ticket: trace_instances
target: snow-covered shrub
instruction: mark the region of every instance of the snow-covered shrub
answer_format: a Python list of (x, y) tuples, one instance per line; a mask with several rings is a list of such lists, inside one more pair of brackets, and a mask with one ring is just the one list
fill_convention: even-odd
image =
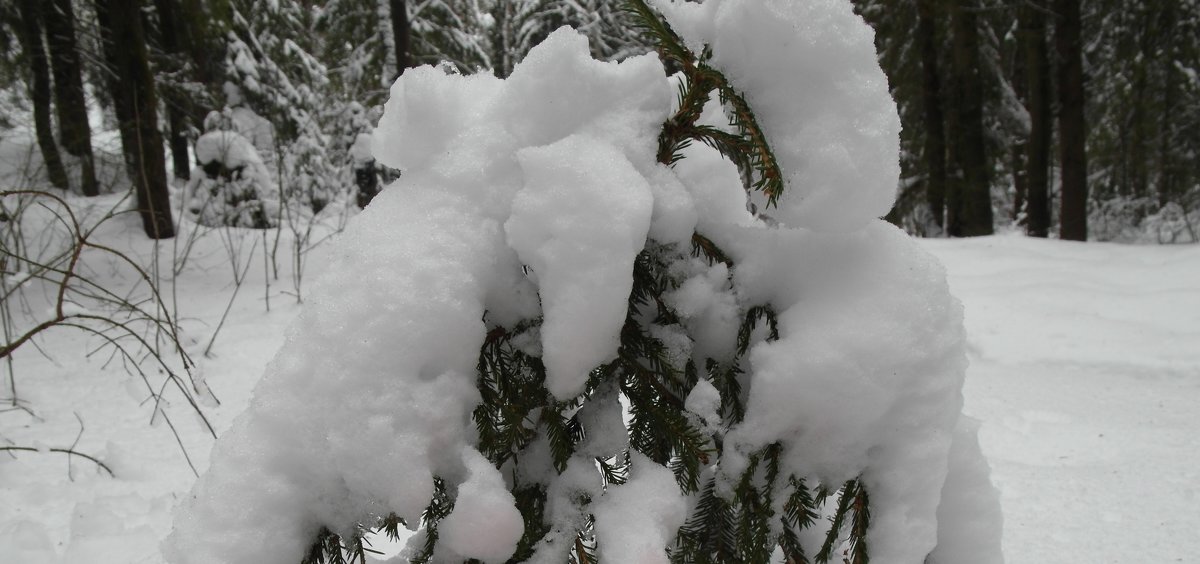
[(1094, 240), (1127, 243), (1156, 244), (1191, 243), (1200, 242), (1200, 187), (1176, 201), (1161, 204), (1157, 197), (1129, 197), (1119, 196), (1093, 203), (1089, 218), (1089, 237)]
[(196, 141), (195, 151), (198, 165), (192, 174), (187, 189), (189, 211), (194, 214), (199, 223), (212, 226), (232, 226), (264, 229), (275, 226), (277, 222), (279, 201), (277, 187), (254, 145), (245, 137), (236, 131), (219, 129), (202, 134)]
[(878, 219), (891, 206), (897, 179), (898, 120), (866, 26), (845, 1), (709, 0), (702, 4), (658, 1), (662, 15), (633, 0), (639, 20), (682, 75), (668, 78), (654, 53), (610, 64), (591, 59), (586, 38), (567, 28), (554, 32), (503, 80), (487, 74), (463, 76), (421, 66), (397, 80), (374, 138), (374, 157), (405, 174), (356, 218), (245, 412), (215, 446), (211, 466), (180, 509), (165, 550), (171, 563), (294, 563), (363, 552), (361, 534), (372, 526), (419, 528), (401, 558), (416, 561), (637, 562), (768, 562), (773, 554), (796, 561), (1000, 563), (998, 504), (970, 422), (960, 416), (965, 358), (960, 305), (950, 297), (942, 268), (899, 230)]

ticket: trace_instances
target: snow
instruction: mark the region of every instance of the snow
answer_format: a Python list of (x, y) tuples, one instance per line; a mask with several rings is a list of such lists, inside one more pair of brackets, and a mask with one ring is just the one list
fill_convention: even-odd
[(523, 518), (515, 506), (515, 499), (508, 490), (502, 475), (483, 455), (468, 446), (463, 452), (463, 459), (469, 474), (467, 480), (459, 487), (458, 498), (452, 513), (440, 522), (438, 530), (441, 547), (462, 558), (477, 559), (490, 563), (504, 562), (512, 556), (524, 532)]
[(218, 130), (205, 133), (196, 140), (195, 151), (197, 161), (201, 163), (220, 162), (230, 169), (245, 167), (263, 168), (265, 174), (264, 164), (253, 144), (244, 136), (234, 131), (222, 131)]
[(1192, 510), (1200, 494), (1200, 435), (1194, 407), (1200, 396), (1200, 289), (1200, 246), (1140, 246), (1036, 240), (1013, 236), (999, 236), (967, 241), (926, 241), (924, 245), (948, 265), (952, 290), (964, 298), (971, 368), (965, 391), (965, 412), (981, 420), (980, 439), (1000, 492), (1005, 521), (1004, 546), (1008, 563), (1044, 562), (1050, 554), (1055, 562), (1080, 563), (1192, 562), (1200, 552), (1200, 515)]
[(676, 0), (655, 0), (677, 33), (698, 53), (704, 44), (713, 47), (712, 65), (726, 73), (735, 89), (744, 94), (770, 142), (787, 181), (777, 210), (764, 211), (787, 225), (823, 231), (853, 231), (886, 214), (891, 207), (900, 170), (898, 161), (900, 121), (888, 90), (888, 81), (877, 63), (873, 32), (845, 0), (708, 0), (701, 4)]
[(672, 544), (678, 528), (683, 525), (687, 514), (687, 501), (675, 485), (675, 477), (671, 471), (634, 452), (632, 456), (629, 478), (625, 484), (612, 487), (594, 508), (596, 535), (600, 548), (599, 556), (602, 561), (635, 564), (669, 564), (666, 548)]
[(861, 475), (871, 494), (871, 554), (885, 562), (920, 562), (936, 545), (938, 522), (935, 515), (946, 468), (951, 434), (960, 412), (962, 379), (966, 364), (960, 305), (950, 298), (941, 266), (897, 229), (880, 221), (853, 235), (830, 235), (801, 230), (744, 228), (715, 237), (737, 264), (734, 281), (751, 303), (774, 303), (778, 313), (780, 339), (755, 345), (750, 352), (751, 379), (745, 420), (728, 431), (722, 471), (732, 481), (743, 471), (745, 457), (779, 440), (785, 446), (784, 475), (813, 476), (828, 484), (838, 484)]
[[(336, 257), (312, 290), (303, 315), (292, 327), (287, 342), (256, 388), (256, 399), (213, 452), (213, 463), (194, 489), (198, 495), (183, 506), (167, 545), (169, 562), (289, 562), (299, 560), (316, 523), (354, 523), (386, 508), (415, 523), (431, 496), (433, 475), (457, 473), (476, 394), (473, 357), (461, 353), (477, 348), (482, 338), (486, 274), (494, 260), (501, 227), (494, 221), (458, 213), (471, 207), (464, 197), (415, 182), (405, 190), (384, 191), (341, 238)], [(391, 239), (409, 244), (371, 245), (372, 240)], [(313, 407), (311, 399), (320, 397), (331, 403)]]
[(700, 351), (707, 357), (724, 363), (733, 360), (736, 346), (736, 336), (742, 320), (737, 300), (729, 281), (729, 269), (722, 263), (710, 265), (698, 259), (690, 265), (695, 272), (681, 283), (679, 287), (665, 296), (667, 303), (675, 309), (694, 339), (697, 365), (702, 367), (705, 358), (699, 356)]
[(508, 242), (523, 263), (531, 266), (538, 283), (544, 313), (543, 334), (543, 358), (547, 371), (547, 388), (558, 400), (567, 400), (583, 392), (590, 370), (616, 356), (620, 331), (627, 313), (626, 304), (633, 282), (629, 275), (649, 229), (653, 201), (648, 183), (615, 146), (588, 136), (574, 135), (544, 147), (525, 149), (517, 154), (527, 182), (513, 202), (513, 214), (505, 224)]

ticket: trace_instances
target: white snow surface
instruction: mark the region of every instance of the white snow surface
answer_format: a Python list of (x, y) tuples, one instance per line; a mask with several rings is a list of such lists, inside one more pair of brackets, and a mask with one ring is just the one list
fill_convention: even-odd
[(746, 419), (728, 432), (721, 469), (732, 481), (745, 469), (744, 457), (776, 441), (787, 447), (783, 473), (814, 477), (834, 485), (861, 475), (871, 495), (871, 555), (885, 562), (920, 562), (936, 545), (938, 525), (936, 511), (946, 471), (951, 434), (961, 410), (961, 389), (966, 363), (960, 304), (949, 296), (942, 267), (902, 232), (879, 221), (854, 234), (824, 234), (803, 230), (737, 227), (713, 237), (738, 264), (733, 282), (752, 303), (773, 303), (778, 313), (780, 339), (751, 348)]
[(517, 155), (527, 182), (515, 197), (512, 215), (505, 224), (508, 242), (537, 278), (544, 315), (542, 329), (543, 359), (547, 372), (547, 388), (558, 400), (568, 400), (583, 392), (590, 370), (616, 356), (620, 330), (626, 318), (634, 259), (645, 244), (654, 200), (648, 183), (615, 146), (587, 135), (573, 135), (546, 146), (523, 149)]
[(606, 562), (637, 564), (670, 564), (665, 548), (673, 544), (677, 529), (684, 524), (688, 508), (687, 501), (676, 486), (674, 473), (634, 451), (628, 480), (625, 484), (612, 487), (593, 509), (596, 521), (595, 525), (600, 559)]
[(253, 144), (244, 136), (234, 131), (217, 130), (205, 133), (197, 138), (195, 145), (196, 160), (203, 164), (217, 161), (223, 163), (227, 168), (252, 167), (257, 168), (265, 166)]
[(467, 446), (463, 451), (463, 459), (469, 473), (467, 480), (459, 486), (458, 497), (453, 512), (439, 523), (439, 550), (445, 550), (461, 558), (473, 558), (489, 563), (502, 563), (512, 556), (524, 532), (524, 521), (506, 484), (503, 476), (481, 453)]

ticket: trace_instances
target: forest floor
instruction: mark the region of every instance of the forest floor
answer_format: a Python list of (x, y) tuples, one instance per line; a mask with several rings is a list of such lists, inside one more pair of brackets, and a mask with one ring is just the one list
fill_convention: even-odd
[[(1004, 548), (1009, 564), (1063, 564), (1200, 562), (1200, 420), (1195, 406), (1200, 405), (1200, 246), (1138, 246), (1035, 240), (1013, 234), (965, 240), (930, 240), (920, 243), (946, 264), (952, 290), (965, 304), (971, 363), (965, 391), (967, 413), (982, 420), (981, 443), (992, 464), (1005, 515)], [(171, 528), (171, 508), (190, 490), (195, 470), (203, 472), (213, 440), (195, 411), (161, 371), (132, 377), (98, 338), (70, 329), (53, 329), (15, 353), (12, 364), (4, 364), (0, 398), (9, 398), (14, 381), (20, 408), (0, 404), (0, 447), (32, 447), (40, 452), (0, 451), (0, 561), (4, 563), (159, 564), (158, 544)], [(220, 403), (204, 402), (200, 407), (219, 435), (247, 404), (254, 384), (283, 340), (285, 329), (299, 310), (290, 263), (291, 233), (281, 235), (277, 279), (262, 252), (269, 242), (259, 232), (200, 231), (178, 274), (162, 286), (182, 323), (184, 348)], [(186, 237), (156, 245), (143, 237), (135, 217), (127, 213), (104, 222), (95, 238), (145, 264), (177, 265)], [(136, 276), (103, 253), (88, 251), (83, 258), (87, 274), (99, 283), (128, 288)], [(7, 304), (13, 311), (40, 319), (49, 313), (44, 290)], [(99, 216), (117, 201), (111, 197), (70, 200), (80, 215)], [(319, 275), (326, 262), (327, 244), (305, 253), (307, 277)], [(57, 447), (95, 456), (112, 469), (112, 478), (87, 459), (52, 451)], [(237, 263), (248, 269), (239, 290), (231, 274)]]

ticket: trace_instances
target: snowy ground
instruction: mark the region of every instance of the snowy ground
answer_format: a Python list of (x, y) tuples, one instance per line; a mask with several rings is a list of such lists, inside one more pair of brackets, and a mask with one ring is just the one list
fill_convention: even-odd
[[(1195, 511), (1200, 485), (1200, 420), (1192, 408), (1200, 398), (1200, 248), (1078, 244), (999, 236), (972, 240), (926, 241), (925, 246), (947, 264), (952, 289), (966, 304), (972, 363), (966, 391), (966, 412), (983, 420), (982, 439), (1004, 499), (1006, 557), (1011, 564), (1200, 562), (1200, 512)], [(3, 367), (3, 397), (9, 397), (9, 376), (15, 379), (22, 409), (0, 408), (0, 447), (73, 448), (110, 464), (117, 478), (100, 473), (90, 461), (49, 452), (0, 452), (0, 563), (159, 564), (158, 542), (170, 528), (170, 510), (194, 479), (183, 452), (202, 470), (212, 441), (181, 395), (168, 391), (170, 424), (152, 420), (155, 405), (144, 382), (127, 374), (103, 349), (88, 356), (101, 343), (76, 331), (59, 328), (37, 341), (45, 355), (29, 345), (16, 352), (14, 365)], [(175, 287), (186, 347), (222, 404), (203, 408), (219, 433), (246, 404), (251, 388), (281, 341), (284, 329), (297, 312), (285, 252), (281, 253), (280, 276), (266, 289), (260, 235), (250, 232), (231, 239), (212, 231), (198, 241)], [(180, 251), (169, 242), (156, 248), (141, 237), (134, 217), (112, 219), (98, 234), (99, 240), (149, 261), (155, 252), (166, 262)], [(229, 249), (240, 242), (242, 264), (253, 264), (209, 356), (203, 354), (234, 292)], [(98, 255), (84, 258), (93, 277), (118, 285), (129, 283), (131, 274)], [(308, 255), (307, 278), (319, 274), (324, 263), (320, 249)], [(40, 292), (21, 307), (34, 315), (45, 313)], [(114, 202), (111, 197), (95, 204), (98, 210)]]
[(1195, 408), (1200, 400), (1200, 246), (1152, 247), (1036, 240), (1012, 236), (954, 241), (927, 241), (925, 246), (947, 264), (951, 288), (965, 303), (972, 365), (968, 374), (965, 411), (984, 421), (981, 439), (1003, 497), (1006, 560), (1012, 564), (1081, 563), (1200, 562), (1200, 419)]

